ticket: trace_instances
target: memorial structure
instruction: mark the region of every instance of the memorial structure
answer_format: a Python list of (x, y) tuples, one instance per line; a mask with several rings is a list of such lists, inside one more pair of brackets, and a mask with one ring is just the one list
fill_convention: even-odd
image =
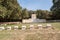
[(46, 22), (46, 20), (44, 19), (38, 19), (36, 16), (36, 14), (32, 14), (30, 19), (24, 19), (23, 18), (22, 23), (37, 23), (42, 22)]

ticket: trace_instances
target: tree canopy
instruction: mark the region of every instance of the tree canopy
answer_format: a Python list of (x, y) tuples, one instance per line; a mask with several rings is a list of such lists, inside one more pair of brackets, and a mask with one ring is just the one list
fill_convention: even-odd
[(52, 15), (53, 13), (52, 18), (53, 19), (55, 19), (56, 21), (56, 19), (60, 20), (60, 0), (53, 0), (53, 6), (51, 7)]
[(10, 20), (15, 19), (21, 19), (21, 16), (22, 8), (17, 2), (17, 0), (0, 0), (0, 18), (3, 19), (12, 19)]
[(39, 9), (34, 11), (32, 10), (28, 10), (25, 8), (26, 9), (22, 9), (22, 7), (18, 4), (17, 0), (0, 0), (0, 21), (21, 21), (22, 19), (26, 19), (31, 18), (31, 14), (37, 14), (37, 18), (42, 19), (50, 19), (48, 20), (55, 19), (60, 19), (60, 1), (59, 0), (57, 1), (53, 0), (53, 6), (51, 7), (51, 11), (45, 10), (41, 10)]

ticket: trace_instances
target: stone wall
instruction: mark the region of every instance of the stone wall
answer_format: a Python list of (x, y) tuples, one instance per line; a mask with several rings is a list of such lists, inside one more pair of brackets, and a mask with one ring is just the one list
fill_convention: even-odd
[(37, 23), (42, 22), (46, 22), (46, 20), (44, 19), (24, 19), (23, 18), (22, 23)]

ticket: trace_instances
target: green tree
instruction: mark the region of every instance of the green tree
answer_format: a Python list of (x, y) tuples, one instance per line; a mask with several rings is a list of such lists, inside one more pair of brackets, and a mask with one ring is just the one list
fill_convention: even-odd
[(22, 10), (22, 19), (28, 19), (29, 18), (29, 14), (26, 8)]
[[(18, 4), (17, 0), (0, 0), (0, 12), (1, 12), (0, 15), (1, 16), (0, 19), (2, 17), (7, 20), (7, 19), (11, 19), (15, 20), (16, 19), (20, 19), (21, 20), (22, 19), (21, 15), (22, 11), (22, 7)], [(3, 11), (1, 11), (1, 10), (2, 10)]]
[(53, 6), (51, 8), (52, 14), (53, 12), (52, 19), (60, 19), (60, 0), (53, 0)]
[(7, 9), (5, 7), (0, 6), (0, 19), (4, 19), (5, 15), (6, 17)]

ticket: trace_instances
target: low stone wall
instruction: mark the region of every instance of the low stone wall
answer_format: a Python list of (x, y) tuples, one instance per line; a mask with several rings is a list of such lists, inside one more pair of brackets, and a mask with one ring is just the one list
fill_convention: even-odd
[(33, 21), (30, 19), (24, 19), (23, 18), (22, 23), (31, 23)]
[(23, 18), (22, 23), (37, 23), (42, 22), (46, 22), (46, 20), (44, 19), (24, 19)]

